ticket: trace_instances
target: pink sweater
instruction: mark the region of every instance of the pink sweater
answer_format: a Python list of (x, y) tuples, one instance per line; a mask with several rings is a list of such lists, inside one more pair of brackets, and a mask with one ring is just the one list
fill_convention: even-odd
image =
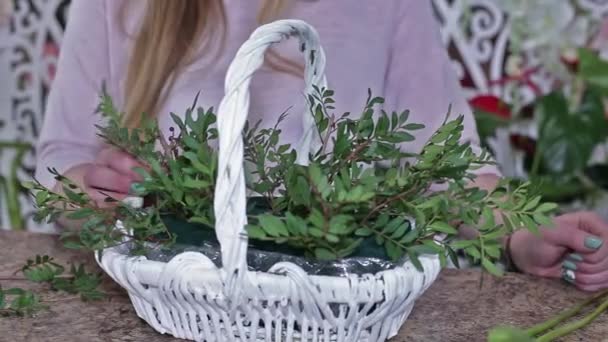
[[(361, 112), (369, 87), (375, 95), (386, 97), (385, 110), (411, 110), (410, 121), (425, 124), (427, 128), (417, 132), (416, 141), (407, 145), (407, 149), (417, 153), (432, 133), (443, 122), (450, 103), (454, 113), (465, 114), (465, 139), (478, 144), (475, 124), (442, 44), (429, 0), (411, 0), (358, 1), (346, 0), (317, 1), (299, 0), (283, 17), (302, 19), (316, 27), (327, 55), (327, 76), (330, 88), (335, 90), (336, 112)], [(134, 8), (123, 23), (118, 12), (125, 0), (73, 0), (69, 14), (70, 18), (61, 49), (58, 69), (49, 98), (38, 148), (37, 180), (50, 187), (55, 183), (45, 168), (54, 167), (63, 172), (75, 165), (93, 161), (103, 144), (96, 135), (95, 124), (101, 123), (99, 115), (94, 114), (103, 81), (119, 106), (124, 104), (124, 84), (129, 53), (142, 9)], [(225, 0), (229, 28), (226, 47), (219, 58), (210, 59), (203, 56), (192, 64), (177, 80), (159, 114), (160, 126), (167, 131), (172, 124), (168, 112), (183, 113), (200, 90), (199, 104), (205, 108), (218, 105), (223, 95), (223, 84), (226, 71), (237, 50), (255, 28), (259, 0), (238, 1)], [(254, 121), (261, 119), (271, 125), (283, 111), (291, 107), (290, 116), (282, 125), (289, 143), (297, 141), (301, 131), (299, 114), (303, 113), (302, 79), (265, 68), (258, 71), (251, 84), (251, 105), (250, 118)], [(295, 60), (303, 60), (294, 44), (284, 44), (277, 47), (282, 55)], [(498, 173), (493, 167), (487, 167), (477, 173)]]

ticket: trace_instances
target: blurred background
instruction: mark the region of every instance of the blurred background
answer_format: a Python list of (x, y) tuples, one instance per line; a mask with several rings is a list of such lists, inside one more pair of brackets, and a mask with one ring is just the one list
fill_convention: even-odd
[[(605, 189), (608, 185), (608, 122), (606, 118), (608, 100), (608, 24), (603, 19), (608, 13), (608, 0), (414, 0), (432, 1), (445, 46), (452, 58), (452, 63), (477, 118), (479, 131), (485, 145), (494, 155), (505, 176), (531, 180), (539, 185), (547, 199), (560, 202), (564, 211), (579, 208), (594, 210), (608, 218), (608, 202)], [(50, 227), (32, 221), (33, 203), (20, 182), (31, 178), (35, 165), (34, 145), (42, 122), (45, 100), (54, 75), (64, 29), (69, 16), (70, 0), (0, 0), (0, 228), (50, 231)]]

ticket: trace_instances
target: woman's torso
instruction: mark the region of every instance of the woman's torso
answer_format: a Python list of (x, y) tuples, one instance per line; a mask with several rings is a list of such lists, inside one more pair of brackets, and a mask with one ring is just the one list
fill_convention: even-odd
[[(395, 23), (390, 22), (391, 7), (395, 2), (373, 6), (368, 2), (356, 2), (343, 0), (321, 1), (296, 1), (281, 17), (302, 19), (313, 25), (318, 32), (327, 56), (326, 74), (330, 88), (335, 90), (336, 109), (338, 113), (349, 111), (355, 113), (363, 108), (369, 87), (376, 94), (383, 95)], [(173, 124), (168, 112), (183, 114), (199, 92), (198, 105), (206, 108), (218, 105), (224, 93), (224, 78), (227, 70), (238, 49), (258, 25), (256, 18), (261, 1), (246, 1), (226, 0), (227, 28), (225, 46), (218, 55), (203, 53), (178, 76), (164, 103), (160, 106), (159, 123), (165, 131)], [(282, 125), (286, 142), (294, 143), (300, 135), (300, 116), (305, 113), (303, 79), (265, 66), (255, 74), (250, 87), (251, 98), (249, 119), (255, 123), (262, 118), (265, 125), (273, 125), (281, 113), (289, 110), (290, 114)], [(120, 22), (112, 23), (113, 20), (122, 20), (119, 15), (111, 15), (109, 27), (111, 62), (110, 69), (113, 94), (120, 105), (124, 104), (124, 84), (129, 52), (133, 43), (132, 33), (137, 31), (137, 23), (142, 13), (142, 7), (132, 7), (127, 16), (126, 31)], [(298, 50), (296, 39), (293, 39), (276, 47), (280, 55), (301, 64), (303, 57)], [(120, 11), (121, 1), (109, 1), (109, 11)]]

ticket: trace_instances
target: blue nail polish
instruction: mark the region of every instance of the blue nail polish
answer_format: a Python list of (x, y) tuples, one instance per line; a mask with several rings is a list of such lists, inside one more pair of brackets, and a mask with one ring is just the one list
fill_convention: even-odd
[(577, 265), (573, 262), (569, 260), (565, 260), (562, 265), (563, 268), (567, 270), (571, 270), (573, 271), (577, 269)]
[(129, 195), (134, 196), (142, 196), (146, 195), (146, 191), (145, 187), (142, 184), (135, 182), (130, 184)]
[(576, 262), (580, 262), (583, 261), (583, 257), (579, 254), (575, 253), (572, 253), (567, 256), (567, 259), (569, 259)]
[(603, 244), (603, 240), (595, 236), (589, 236), (585, 238), (584, 244), (587, 248), (595, 250), (599, 249)]

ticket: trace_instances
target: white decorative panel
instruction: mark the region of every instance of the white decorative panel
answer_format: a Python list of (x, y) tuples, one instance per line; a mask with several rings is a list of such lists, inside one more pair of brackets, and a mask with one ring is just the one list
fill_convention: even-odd
[[(13, 16), (10, 21), (10, 29), (7, 41), (8, 45), (3, 61), (8, 64), (9, 76), (4, 84), (8, 84), (8, 110), (0, 115), (0, 120), (4, 123), (0, 128), (0, 140), (33, 145), (39, 132), (44, 110), (44, 102), (49, 89), (56, 64), (58, 49), (63, 33), (63, 22), (65, 22), (68, 0), (15, 0)], [(8, 181), (14, 181), (13, 166), (18, 153), (15, 148), (3, 148), (0, 152), (0, 174)], [(16, 171), (19, 181), (31, 178), (35, 165), (34, 150), (29, 150), (23, 157)], [(21, 193), (18, 198), (25, 224), (31, 229), (49, 229), (34, 224), (31, 219), (32, 206), (29, 196), (25, 193)], [(8, 227), (11, 221), (8, 219), (6, 191), (1, 191), (0, 196), (0, 227)]]

